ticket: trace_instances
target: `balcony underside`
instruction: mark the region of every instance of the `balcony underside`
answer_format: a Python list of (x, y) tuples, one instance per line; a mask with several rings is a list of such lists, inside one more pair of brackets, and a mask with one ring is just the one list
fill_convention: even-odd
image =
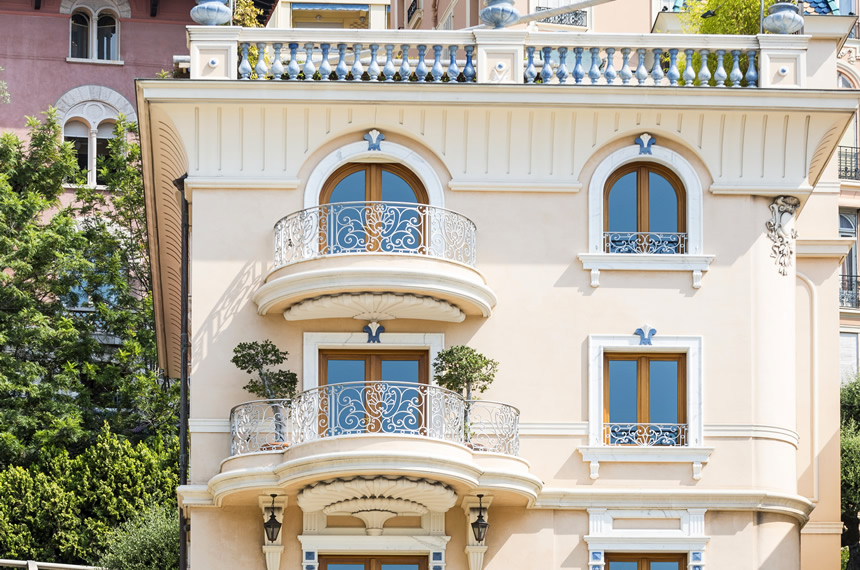
[(503, 497), (506, 504), (517, 505), (533, 504), (541, 487), (541, 481), (529, 472), (529, 463), (521, 458), (505, 454), (474, 451), (461, 444), (401, 434), (361, 434), (308, 442), (279, 451), (268, 451), (231, 457), (222, 462), (221, 472), (208, 482), (207, 499), (186, 497), (185, 504), (200, 504), (204, 502), (218, 506), (256, 502), (259, 494), (276, 488), (284, 494), (292, 494), (316, 482), (358, 476), (393, 476), (425, 479), (446, 484), (461, 496), (475, 489), (493, 490), (494, 497)]
[[(266, 281), (257, 291), (253, 299), (261, 316), (273, 311), (282, 311), (288, 320), (299, 320), (325, 318), (360, 318), (370, 320), (405, 318), (458, 322), (469, 316), (489, 317), (497, 299), (480, 272), (466, 265), (441, 259), (395, 254), (358, 253), (297, 262), (277, 269), (268, 275)], [(344, 294), (373, 294), (363, 299)], [(395, 294), (398, 298), (380, 298), (385, 294)]]

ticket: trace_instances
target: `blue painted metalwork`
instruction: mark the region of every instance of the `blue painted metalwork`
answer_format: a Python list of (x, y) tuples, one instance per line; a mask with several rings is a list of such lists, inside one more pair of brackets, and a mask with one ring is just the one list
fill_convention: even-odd
[(345, 61), (346, 54), (347, 44), (343, 43), (339, 43), (337, 46), (339, 57), (339, 59), (335, 69), (335, 74), (338, 81), (346, 81), (349, 71)]
[(252, 71), (249, 61), (248, 57), (249, 49), (249, 43), (243, 42), (241, 45), (242, 56), (242, 60), (239, 66), (238, 70), (241, 80), (248, 80)]
[(331, 66), (329, 60), (330, 43), (324, 43), (319, 45), (322, 53), (322, 58), (319, 69), (320, 77), (320, 81), (328, 81), (331, 73)]
[(433, 82), (440, 82), (442, 78), (443, 74), (442, 61), (442, 46), (437, 44), (432, 46), (434, 53), (434, 62), (430, 72)]
[(640, 147), (639, 155), (643, 155), (652, 155), (651, 147), (656, 143), (656, 137), (646, 134), (641, 135), (634, 140)]
[(368, 141), (368, 151), (381, 151), (381, 142), (385, 140), (384, 134), (374, 129), (368, 133), (363, 136), (364, 140)]
[(412, 72), (409, 62), (408, 57), (410, 46), (409, 44), (403, 44), (399, 47), (401, 47), (402, 54), (402, 58), (401, 65), (399, 71), (400, 76), (400, 80), (404, 82), (409, 81), (410, 76)]
[(282, 43), (274, 43), (273, 46), (274, 55), (273, 62), (271, 67), (272, 77), (273, 80), (281, 80), (284, 73), (284, 67), (281, 58)]
[(740, 82), (743, 77), (743, 75), (740, 70), (739, 64), (740, 50), (732, 50), (731, 52), (733, 59), (733, 65), (732, 70), (729, 76), (729, 79), (732, 83), (732, 87), (736, 88), (740, 87)]
[(297, 60), (297, 55), (298, 43), (290, 43), (288, 46), (290, 50), (290, 61), (287, 66), (287, 75), (289, 81), (296, 81), (298, 77), (300, 70)]
[(457, 64), (456, 57), (458, 46), (452, 44), (449, 48), (449, 56), (450, 56), (447, 73), (447, 76), (450, 82), (456, 82), (459, 76), (459, 69)]
[(728, 77), (724, 65), (724, 58), (725, 50), (720, 49), (716, 51), (717, 62), (717, 66), (716, 70), (714, 74), (715, 85), (718, 87), (726, 87), (725, 82)]
[(556, 76), (558, 79), (560, 84), (564, 84), (569, 74), (566, 64), (566, 59), (568, 51), (568, 47), (558, 47), (559, 61), (559, 65), (556, 71)]
[(753, 88), (757, 87), (758, 75), (755, 63), (756, 55), (756, 50), (750, 50), (746, 52), (748, 61), (747, 70), (745, 77), (747, 83), (747, 87)]
[(464, 77), (467, 83), (471, 83), (475, 80), (476, 74), (475, 69), (473, 63), (473, 58), (474, 46), (469, 45), (464, 47), (466, 54), (466, 61), (463, 72)]
[(313, 81), (316, 68), (313, 62), (314, 43), (310, 42), (304, 44), (305, 52), (305, 63), (303, 67), (304, 81)]
[(606, 64), (604, 72), (604, 76), (606, 79), (607, 84), (611, 85), (617, 76), (614, 66), (614, 58), (615, 48), (610, 47), (605, 49), (606, 55)]
[(542, 47), (543, 59), (543, 64), (540, 75), (543, 83), (548, 83), (552, 80), (553, 74), (553, 70), (551, 64), (551, 59), (552, 47)]
[(370, 323), (369, 325), (365, 325), (362, 330), (368, 334), (368, 338), (367, 343), (380, 343), (380, 334), (385, 332), (385, 327), (378, 323)]
[(633, 333), (640, 336), (640, 340), (639, 345), (652, 345), (652, 338), (658, 331), (645, 324), (645, 326), (641, 328), (637, 328)]
[(593, 84), (596, 84), (599, 80), (601, 75), (599, 65), (600, 65), (599, 48), (590, 48), (591, 62), (591, 66), (588, 73), (588, 76)]
[(530, 84), (535, 82), (535, 78), (537, 74), (536, 69), (534, 63), (534, 53), (535, 49), (532, 45), (527, 48), (527, 64), (526, 68), (524, 72), (524, 78), (526, 83)]
[(383, 68), (383, 74), (385, 78), (385, 82), (393, 82), (396, 71), (393, 61), (393, 54), (394, 44), (385, 44), (386, 58), (386, 62)]
[(362, 47), (362, 44), (358, 43), (353, 44), (354, 61), (351, 71), (354, 81), (361, 81), (364, 70), (360, 60)]

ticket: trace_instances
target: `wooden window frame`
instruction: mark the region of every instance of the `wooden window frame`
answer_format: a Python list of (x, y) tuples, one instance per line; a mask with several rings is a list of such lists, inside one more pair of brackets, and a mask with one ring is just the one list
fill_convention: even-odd
[(678, 424), (687, 424), (687, 389), (686, 366), (686, 353), (622, 353), (604, 353), (603, 388), (604, 397), (603, 406), (604, 423), (610, 423), (610, 386), (609, 365), (610, 361), (637, 361), (637, 423), (650, 423), (650, 368), (649, 363), (653, 361), (674, 361), (678, 363)]
[(381, 380), (381, 363), (383, 359), (394, 360), (410, 360), (417, 356), (419, 363), (419, 384), (429, 384), (429, 350), (366, 350), (332, 349), (319, 349), (319, 386), (328, 385), (328, 361), (332, 359), (337, 360), (365, 360), (365, 375), (364, 382)]
[(332, 193), (339, 183), (348, 176), (359, 171), (365, 171), (365, 194), (364, 201), (382, 201), (382, 171), (388, 171), (402, 178), (412, 189), (415, 193), (418, 204), (429, 204), (427, 192), (417, 175), (404, 165), (396, 163), (349, 163), (337, 169), (326, 181), (320, 194), (320, 205), (329, 204)]
[(687, 554), (677, 554), (679, 553), (669, 554), (656, 553), (650, 554), (624, 553), (607, 553), (605, 557), (606, 565), (606, 570), (611, 570), (610, 564), (613, 562), (629, 562), (633, 561), (637, 562), (637, 570), (650, 570), (650, 566), (651, 562), (679, 562), (679, 570), (686, 570), (687, 566)]
[(643, 233), (649, 232), (649, 180), (647, 174), (653, 172), (665, 178), (675, 190), (676, 195), (678, 224), (675, 233), (686, 233), (686, 194), (684, 186), (680, 179), (673, 171), (659, 164), (637, 162), (620, 168), (610, 175), (604, 188), (603, 205), (604, 218), (603, 223), (603, 232), (609, 232), (609, 220), (610, 216), (609, 195), (615, 184), (624, 176), (632, 172), (637, 172), (637, 227), (636, 232)]
[(401, 564), (418, 564), (418, 570), (427, 570), (429, 555), (415, 556), (329, 556), (321, 555), (319, 558), (320, 570), (328, 570), (330, 564), (364, 564), (366, 570), (381, 570), (382, 564), (386, 563)]

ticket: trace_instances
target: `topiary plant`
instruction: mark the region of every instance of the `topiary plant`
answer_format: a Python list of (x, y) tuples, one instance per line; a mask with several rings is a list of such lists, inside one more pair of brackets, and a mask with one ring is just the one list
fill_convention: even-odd
[(439, 352), (434, 361), (435, 374), (434, 378), (439, 386), (462, 394), (465, 389), (465, 398), (471, 401), (473, 390), (482, 393), (487, 389), (493, 381), (498, 368), (498, 362), (487, 357), (470, 347), (462, 345), (455, 345)]
[(255, 341), (239, 343), (234, 349), (234, 355), (231, 361), (236, 367), (252, 376), (256, 374), (244, 387), (248, 392), (261, 398), (271, 399), (294, 398), (297, 385), (297, 375), (290, 370), (272, 369), (271, 367), (278, 366), (287, 361), (288, 351), (282, 351), (268, 339), (262, 342)]

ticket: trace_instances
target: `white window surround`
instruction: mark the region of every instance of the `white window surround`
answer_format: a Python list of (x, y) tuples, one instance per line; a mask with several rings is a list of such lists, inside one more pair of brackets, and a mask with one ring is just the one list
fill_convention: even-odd
[(348, 163), (398, 163), (410, 169), (421, 181), (428, 195), (429, 205), (442, 208), (444, 204), (444, 191), (439, 177), (431, 165), (421, 156), (409, 148), (399, 144), (381, 140), (379, 150), (368, 150), (368, 142), (364, 141), (351, 143), (337, 149), (326, 156), (316, 165), (308, 178), (304, 194), (304, 208), (319, 206), (319, 197), (324, 184), (337, 169)]
[[(661, 509), (646, 509), (630, 510), (598, 508), (589, 508), (589, 534), (583, 538), (588, 545), (589, 555), (589, 570), (604, 570), (606, 553), (677, 553), (686, 552), (688, 556), (688, 569), (693, 570), (705, 570), (704, 551), (709, 540), (705, 533), (704, 520), (706, 509), (665, 510)], [(655, 520), (678, 520), (678, 529), (642, 528), (614, 528), (614, 521), (624, 519), (639, 521)]]
[(128, 0), (61, 0), (59, 9), (59, 13), (70, 15), (75, 11), (81, 8), (86, 8), (92, 13), (96, 13), (101, 10), (107, 8), (111, 9), (117, 13), (120, 18), (131, 18), (131, 8)]
[(306, 391), (319, 386), (319, 350), (324, 349), (365, 349), (370, 350), (429, 349), (430, 377), (432, 382), (432, 363), (436, 356), (444, 347), (444, 333), (380, 333), (380, 343), (368, 343), (368, 334), (363, 332), (347, 333), (313, 333), (305, 332), (303, 340), (303, 370), (302, 389)]
[[(596, 168), (589, 183), (588, 208), (588, 252), (578, 255), (584, 269), (591, 271), (591, 287), (598, 287), (600, 270), (683, 271), (692, 271), (693, 288), (700, 288), (702, 274), (714, 259), (714, 255), (704, 255), (703, 234), (703, 187), (697, 173), (689, 161), (675, 151), (659, 146), (659, 141), (650, 147), (651, 154), (641, 154), (640, 145), (633, 145), (619, 149), (604, 158)], [(603, 249), (604, 205), (604, 191), (607, 180), (618, 168), (633, 162), (649, 162), (662, 165), (672, 170), (680, 178), (686, 192), (687, 254), (627, 254), (605, 253)]]
[[(85, 58), (79, 58), (71, 57), (71, 41), (72, 17), (69, 18), (69, 54), (65, 61), (72, 63), (103, 63), (117, 65), (124, 65), (121, 55), (121, 30), (120, 17), (130, 18), (130, 9), (124, 0), (120, 2), (121, 6), (104, 0), (91, 0), (75, 3), (66, 12), (61, 5), (61, 13), (68, 14), (72, 16), (76, 13), (84, 13), (89, 17), (88, 42), (89, 57)], [(116, 46), (116, 59), (101, 59), (97, 58), (98, 50), (98, 18), (106, 14), (112, 16), (115, 22)], [(63, 2), (64, 5), (69, 5), (69, 2)], [(122, 6), (126, 10), (121, 10)], [(123, 16), (123, 11), (127, 14)]]
[[(640, 345), (640, 336), (630, 335), (589, 335), (588, 388), (588, 410), (589, 446), (578, 448), (585, 461), (590, 463), (590, 478), (595, 479), (599, 478), (599, 462), (688, 462), (692, 464), (694, 480), (701, 479), (702, 464), (707, 462), (713, 449), (703, 447), (703, 379), (702, 346), (703, 340), (701, 336), (661, 336), (657, 334), (651, 338), (652, 345)], [(675, 447), (667, 446), (639, 447), (635, 446), (607, 446), (603, 444), (604, 392), (604, 354), (608, 352), (614, 353), (633, 352), (686, 354), (687, 404), (688, 445)]]
[[(445, 553), (450, 537), (442, 535), (391, 536), (335, 535), (302, 534), (297, 537), (302, 546), (302, 570), (319, 569), (319, 556), (343, 554), (348, 555), (394, 555), (398, 554), (419, 555), (427, 555), (433, 566), (445, 567)], [(442, 560), (433, 559), (433, 554), (441, 553)]]

